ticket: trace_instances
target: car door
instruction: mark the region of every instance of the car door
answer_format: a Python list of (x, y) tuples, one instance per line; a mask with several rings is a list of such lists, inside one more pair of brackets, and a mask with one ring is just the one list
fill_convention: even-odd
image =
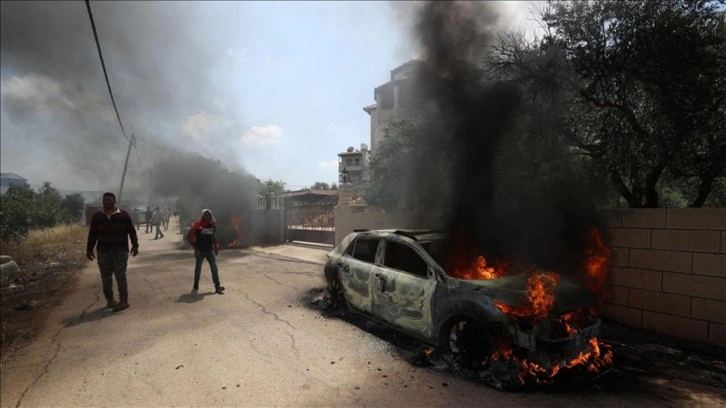
[(381, 238), (373, 236), (367, 236), (363, 235), (355, 238), (338, 261), (337, 266), (342, 285), (349, 305), (353, 308), (360, 311), (368, 313), (372, 313), (372, 295), (371, 290), (374, 265), (377, 253), (379, 249)]
[(415, 244), (410, 243), (403, 239), (384, 239), (381, 260), (381, 266), (374, 270), (373, 283), (373, 304), (374, 314), (385, 321), (412, 333), (430, 339), (432, 329), (431, 302), (436, 283), (432, 268), (426, 257), (415, 248)]

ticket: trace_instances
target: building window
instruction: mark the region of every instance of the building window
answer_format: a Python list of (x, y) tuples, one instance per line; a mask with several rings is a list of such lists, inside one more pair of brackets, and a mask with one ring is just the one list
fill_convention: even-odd
[(351, 166), (352, 164), (352, 159), (348, 158), (346, 160), (346, 164), (347, 166)]
[(360, 164), (360, 160), (361, 159), (357, 158), (355, 159), (354, 160), (355, 166), (359, 166)]

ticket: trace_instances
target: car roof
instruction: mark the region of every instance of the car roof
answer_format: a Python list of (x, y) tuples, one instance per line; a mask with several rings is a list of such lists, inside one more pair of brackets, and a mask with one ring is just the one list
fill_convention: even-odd
[(445, 238), (445, 234), (439, 230), (425, 229), (380, 229), (376, 230), (357, 230), (354, 232), (370, 235), (381, 235), (394, 234), (408, 237), (419, 242), (436, 241), (440, 241)]

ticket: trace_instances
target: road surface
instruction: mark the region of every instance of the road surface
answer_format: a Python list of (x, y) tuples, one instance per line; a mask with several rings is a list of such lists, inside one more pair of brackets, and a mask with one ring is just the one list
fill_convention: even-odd
[(426, 406), (571, 407), (719, 406), (725, 402), (724, 394), (708, 389), (682, 389), (680, 383), (655, 378), (647, 387), (598, 389), (594, 387), (560, 392), (502, 392), (433, 366), (419, 366), (410, 358), (420, 346), (383, 330), (325, 314), (314, 307), (314, 300), (322, 295), (324, 250), (289, 246), (222, 250), (219, 255), (220, 275), (226, 294), (215, 294), (208, 267), (205, 263), (198, 295), (191, 295), (194, 261), (192, 251), (179, 249), (181, 237), (174, 229), (167, 230), (165, 239), (152, 240), (153, 235), (140, 231), (140, 255), (130, 260), (128, 274), (131, 308), (115, 314), (105, 307), (96, 262), (89, 262), (79, 271), (71, 294), (51, 314), (39, 339), (8, 358), (2, 372), (0, 403), (2, 407), (138, 406), (145, 407), (185, 406), (302, 407), (422, 407)]

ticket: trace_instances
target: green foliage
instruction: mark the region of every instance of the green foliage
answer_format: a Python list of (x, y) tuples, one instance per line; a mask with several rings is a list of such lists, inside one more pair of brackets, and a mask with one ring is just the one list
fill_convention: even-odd
[(33, 224), (32, 217), (33, 204), (36, 193), (27, 185), (11, 185), (5, 194), (0, 195), (0, 224), (2, 228), (2, 237), (6, 238), (14, 235), (19, 236), (25, 235), (31, 228)]
[(85, 205), (84, 201), (81, 195), (77, 193), (64, 197), (47, 181), (40, 190), (36, 192), (27, 185), (20, 186), (16, 185), (10, 186), (6, 194), (0, 195), (0, 224), (2, 239), (25, 236), (30, 230), (50, 228), (63, 224), (70, 224), (78, 222)]
[[(726, 170), (726, 58), (726, 23), (717, 1), (639, 0), (586, 2), (552, 1), (540, 11), (539, 18), (547, 34), (531, 42), (516, 34), (503, 37), (496, 48), (490, 69), (498, 78), (521, 84), (531, 100), (553, 108), (557, 125), (544, 128), (556, 130), (561, 143), (575, 153), (588, 157), (589, 172), (606, 177), (615, 191), (632, 207), (656, 207), (663, 205), (704, 206), (710, 193), (719, 187)], [(697, 188), (683, 187), (686, 180)]]
[(315, 182), (311, 188), (311, 189), (322, 190), (337, 190), (338, 188), (337, 184), (333, 183), (329, 184), (324, 182)]
[(263, 197), (269, 193), (267, 192), (271, 192), (275, 195), (283, 194), (286, 190), (285, 187), (286, 183), (282, 180), (278, 180), (274, 181), (270, 179), (265, 182), (263, 182), (257, 179), (257, 194)]
[(76, 222), (83, 217), (85, 206), (85, 201), (80, 193), (74, 193), (64, 197), (62, 201), (61, 206), (65, 211), (64, 218), (61, 220), (65, 223), (70, 224)]
[(364, 185), (363, 198), (370, 205), (386, 210), (408, 210), (415, 209), (437, 211), (451, 194), (451, 168), (453, 159), (441, 118), (432, 112), (426, 119), (422, 119), (394, 121), (387, 124), (384, 137), (370, 161), (371, 179)]

